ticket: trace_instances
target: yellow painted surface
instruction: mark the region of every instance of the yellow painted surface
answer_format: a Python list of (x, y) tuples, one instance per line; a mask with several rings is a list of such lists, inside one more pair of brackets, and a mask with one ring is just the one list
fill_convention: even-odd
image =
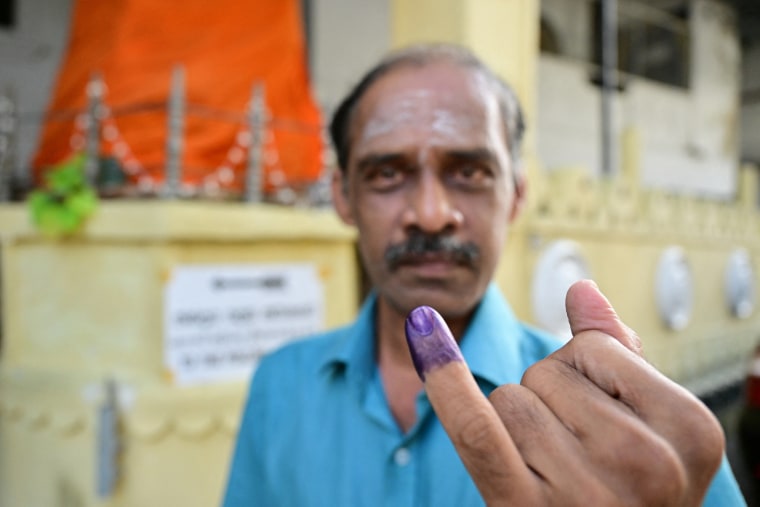
[(94, 375), (4, 368), (0, 380), (0, 484), (0, 501), (3, 506), (57, 506), (218, 505), (246, 387), (244, 383), (232, 383), (180, 389), (148, 383), (117, 381), (120, 409), (119, 421), (123, 447), (119, 460), (121, 479), (113, 496), (100, 499), (96, 493), (98, 410), (103, 401), (103, 382)]
[(467, 15), (464, 19), (466, 34), (464, 43), (471, 47), (496, 73), (505, 79), (515, 90), (523, 106), (530, 125), (534, 125), (536, 78), (536, 65), (538, 54), (539, 6), (537, 0), (466, 0)]
[[(253, 265), (307, 263), (314, 265), (324, 287), (325, 326), (332, 327), (351, 321), (358, 307), (358, 273), (354, 251), (354, 232), (340, 224), (332, 212), (265, 206), (156, 201), (150, 202), (106, 202), (85, 229), (74, 237), (56, 241), (42, 238), (30, 227), (24, 206), (0, 206), (0, 240), (2, 247), (3, 332), (0, 377), (0, 506), (123, 506), (164, 505), (205, 506), (218, 505), (247, 384), (242, 380), (179, 388), (164, 368), (163, 331), (164, 290), (174, 268), (192, 265)], [(123, 449), (119, 461), (121, 477), (113, 496), (101, 499), (96, 494), (98, 411), (104, 400), (104, 383), (111, 378), (116, 384)]]
[(423, 42), (435, 42), (439, 41), (456, 42), (462, 42), (465, 35), (465, 27), (462, 22), (467, 10), (466, 2), (459, 0), (391, 0), (391, 42), (394, 47)]
[(17, 378), (4, 372), (0, 387), (0, 504), (11, 507), (22, 506), (74, 506), (99, 505), (93, 496), (95, 489), (95, 437), (92, 413), (66, 379), (43, 378), (39, 375)]
[[(622, 181), (597, 181), (589, 179), (581, 168), (569, 168), (547, 175), (542, 192), (513, 230), (496, 277), (516, 311), (523, 320), (535, 321), (531, 300), (531, 286), (538, 257), (554, 241), (565, 238), (575, 242), (589, 266), (591, 274), (622, 317), (641, 336), (647, 358), (665, 374), (701, 395), (742, 378), (750, 352), (760, 340), (760, 301), (756, 300), (754, 312), (744, 320), (731, 315), (725, 296), (725, 272), (729, 257), (737, 248), (749, 251), (755, 275), (755, 291), (760, 285), (760, 211), (742, 201), (723, 203), (669, 195), (633, 188)], [(691, 319), (684, 329), (675, 331), (666, 327), (659, 316), (655, 295), (655, 276), (660, 256), (669, 246), (679, 246), (685, 251), (693, 278), (693, 305)], [(746, 201), (756, 202), (757, 192), (751, 188), (739, 192)], [(744, 168), (742, 181), (753, 181), (754, 168)]]

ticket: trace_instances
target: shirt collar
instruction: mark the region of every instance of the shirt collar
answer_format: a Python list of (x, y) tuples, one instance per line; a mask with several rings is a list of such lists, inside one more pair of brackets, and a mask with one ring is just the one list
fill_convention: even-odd
[(338, 337), (335, 341), (334, 346), (328, 350), (321, 367), (323, 369), (343, 369), (349, 377), (365, 382), (372, 375), (375, 360), (374, 345), (376, 337), (375, 322), (377, 295), (373, 290), (367, 297), (353, 323), (338, 330)]
[(491, 283), (477, 308), (473, 317), (460, 343), (463, 356), (474, 376), (491, 383), (494, 387), (507, 383), (519, 383), (524, 369), (520, 347), (520, 343), (523, 332), (522, 328), (502, 294), (495, 284)]
[[(495, 284), (491, 283), (477, 308), (460, 344), (463, 355), (473, 374), (478, 378), (496, 386), (506, 383), (519, 383), (524, 368), (521, 362), (519, 340), (522, 330), (510, 307)], [(349, 378), (365, 382), (370, 378), (375, 366), (374, 342), (376, 337), (375, 322), (377, 295), (373, 291), (367, 298), (362, 306), (354, 323), (338, 331), (340, 335), (322, 362), (322, 368), (343, 368)]]

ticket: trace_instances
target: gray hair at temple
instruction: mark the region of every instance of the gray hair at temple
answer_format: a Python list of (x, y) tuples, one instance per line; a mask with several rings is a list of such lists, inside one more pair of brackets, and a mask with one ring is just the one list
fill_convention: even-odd
[(525, 129), (524, 119), (521, 107), (515, 92), (505, 81), (500, 78), (467, 48), (452, 44), (423, 44), (408, 47), (391, 53), (377, 65), (368, 71), (337, 108), (330, 124), (330, 133), (340, 169), (345, 172), (348, 164), (351, 140), (350, 129), (355, 109), (367, 90), (384, 75), (401, 66), (413, 66), (422, 67), (431, 63), (442, 61), (449, 62), (467, 68), (471, 68), (480, 73), (493, 88), (497, 98), (506, 134), (505, 140), (512, 163), (512, 170), (515, 174), (521, 170), (521, 145)]

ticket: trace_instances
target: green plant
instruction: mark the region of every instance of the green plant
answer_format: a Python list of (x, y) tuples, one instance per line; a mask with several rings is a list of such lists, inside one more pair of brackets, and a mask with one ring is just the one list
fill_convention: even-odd
[(51, 168), (44, 175), (45, 187), (31, 193), (28, 200), (28, 204), (33, 223), (43, 234), (53, 237), (59, 237), (69, 235), (79, 230), (85, 220), (96, 211), (98, 203), (98, 198), (94, 189), (87, 183), (84, 170), (85, 158), (83, 154), (75, 154), (70, 158)]

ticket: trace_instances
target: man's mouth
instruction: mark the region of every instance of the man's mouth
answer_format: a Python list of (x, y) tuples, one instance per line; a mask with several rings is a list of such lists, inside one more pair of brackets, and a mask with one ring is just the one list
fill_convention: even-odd
[(466, 266), (461, 263), (457, 262), (449, 255), (424, 255), (412, 256), (399, 260), (394, 269), (399, 270), (409, 269), (417, 277), (427, 279), (433, 279), (444, 278), (451, 275), (452, 271), (457, 268)]
[(450, 265), (459, 264), (452, 254), (442, 253), (425, 253), (423, 254), (411, 254), (399, 258), (397, 262), (398, 266), (407, 265), (416, 266), (434, 264), (446, 264)]

